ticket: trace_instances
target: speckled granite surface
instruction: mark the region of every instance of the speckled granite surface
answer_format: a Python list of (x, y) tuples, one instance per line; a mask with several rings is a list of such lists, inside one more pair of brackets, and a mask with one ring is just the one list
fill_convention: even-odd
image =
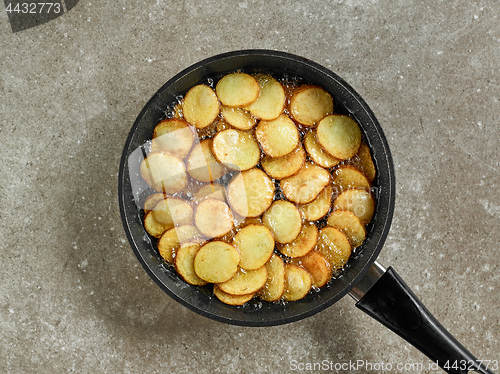
[[(363, 96), (378, 117), (393, 152), (397, 182), (397, 203), (391, 232), (379, 259), (384, 266), (392, 265), (441, 322), (480, 359), (500, 361), (499, 319), (500, 181), (500, 4), (496, 1), (442, 1), (431, 3), (377, 0), (276, 2), (244, 1), (223, 3), (209, 0), (175, 2), (81, 1), (68, 13), (38, 27), (12, 33), (6, 11), (0, 6), (0, 252), (0, 373), (178, 373), (399, 372), (435, 373), (426, 357), (356, 308), (350, 297), (305, 320), (278, 327), (248, 328), (226, 325), (201, 317), (171, 300), (148, 277), (132, 253), (123, 231), (117, 204), (117, 176), (121, 150), (135, 117), (154, 92), (174, 74), (205, 57), (235, 49), (260, 48), (280, 50), (304, 56), (337, 72)], [(365, 366), (335, 369), (318, 363), (342, 364), (362, 360)], [(416, 366), (398, 370), (399, 364)]]

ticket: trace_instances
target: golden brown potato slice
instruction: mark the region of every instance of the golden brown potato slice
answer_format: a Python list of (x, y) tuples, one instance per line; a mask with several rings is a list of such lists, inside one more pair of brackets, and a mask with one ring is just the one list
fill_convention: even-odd
[(332, 270), (337, 270), (342, 268), (347, 262), (351, 254), (351, 246), (346, 234), (335, 228), (330, 226), (326, 226), (319, 231), (319, 235), (316, 250), (327, 259), (331, 266)]
[(166, 226), (171, 227), (192, 222), (193, 214), (193, 210), (190, 204), (183, 199), (179, 198), (168, 197), (168, 198), (159, 201), (154, 208), (152, 212), (156, 221)]
[(258, 296), (264, 300), (269, 302), (273, 302), (279, 300), (282, 296), (284, 291), (285, 271), (284, 263), (282, 259), (275, 254), (273, 254), (265, 265), (268, 272), (267, 280), (263, 288), (258, 292)]
[(327, 115), (333, 112), (334, 105), (331, 95), (321, 87), (309, 85), (304, 85), (297, 89), (290, 99), (290, 112), (293, 118), (298, 122), (306, 126), (314, 126)]
[(304, 165), (298, 173), (290, 177), (285, 178), (280, 181), (280, 186), (287, 199), (298, 204), (304, 204), (313, 201), (323, 189), (323, 188), (329, 184), (330, 180), (330, 175), (327, 170), (317, 165), (309, 163), (305, 163)]
[(212, 148), (213, 153), (218, 161), (225, 164), (229, 168), (242, 171), (250, 169), (257, 165), (260, 159), (260, 149), (257, 142), (251, 133), (233, 129), (229, 129), (218, 133), (213, 139)]
[(316, 131), (312, 131), (308, 132), (304, 138), (304, 146), (308, 154), (313, 161), (317, 164), (325, 168), (331, 168), (337, 165), (341, 161), (337, 158), (332, 156), (322, 149), (317, 140), (316, 135)]
[(191, 149), (195, 140), (195, 133), (186, 121), (180, 119), (176, 119), (167, 119), (160, 122), (154, 129), (153, 137), (151, 147), (151, 151), (165, 151), (173, 153), (183, 158), (185, 158)]
[(196, 206), (194, 217), (194, 222), (197, 229), (204, 235), (209, 238), (214, 238), (222, 236), (229, 232), (233, 227), (233, 215), (228, 205), (224, 202), (218, 199), (205, 199)]
[(360, 219), (363, 224), (368, 224), (371, 220), (373, 216), (375, 208), (375, 202), (370, 192), (363, 189), (348, 189), (340, 194), (334, 201), (333, 206), (335, 210), (348, 210), (352, 212)]
[(159, 201), (164, 199), (165, 197), (163, 193), (155, 193), (153, 194), (148, 196), (145, 201), (144, 204), (143, 208), (145, 212), (146, 213), (147, 213), (153, 209), (158, 202)]
[(193, 201), (198, 202), (204, 199), (209, 198), (217, 199), (225, 201), (226, 191), (224, 186), (218, 183), (214, 182), (215, 183), (210, 183), (205, 185), (199, 189), (193, 197)]
[(194, 262), (194, 269), (196, 274), (201, 278), (210, 283), (219, 283), (226, 282), (234, 276), (238, 270), (238, 265), (240, 258), (238, 250), (233, 246), (225, 242), (219, 241), (211, 241), (200, 248), (195, 257)]
[(354, 167), (350, 165), (343, 165), (333, 171), (332, 176), (332, 183), (333, 187), (337, 194), (350, 188), (357, 188), (364, 189), (368, 191), (370, 190), (370, 184), (364, 174)]
[(201, 286), (207, 284), (207, 281), (202, 279), (195, 273), (194, 268), (194, 259), (201, 246), (200, 243), (193, 242), (183, 244), (179, 247), (176, 253), (175, 260), (175, 267), (178, 274), (188, 283), (194, 285)]
[(242, 108), (222, 106), (221, 113), (224, 118), (228, 124), (240, 130), (249, 130), (253, 128), (256, 124), (257, 120), (251, 113), (246, 110)]
[(301, 231), (295, 240), (289, 243), (285, 244), (278, 244), (277, 249), (284, 255), (292, 258), (304, 256), (315, 247), (318, 237), (318, 231), (317, 226), (313, 223), (303, 223)]
[(263, 151), (269, 156), (274, 158), (283, 157), (296, 149), (299, 143), (299, 133), (294, 123), (286, 114), (282, 114), (278, 118), (269, 121), (261, 120), (255, 130), (255, 136)]
[(217, 284), (222, 291), (232, 295), (243, 295), (252, 294), (258, 291), (263, 287), (266, 282), (267, 278), (267, 270), (265, 266), (262, 266), (261, 268), (254, 270), (244, 270), (240, 268), (233, 277), (229, 280), (225, 282)]
[(186, 166), (181, 158), (173, 153), (161, 151), (155, 151), (157, 152), (152, 152), (140, 163), (140, 173), (144, 180), (155, 190), (167, 194), (173, 194), (182, 190), (186, 186), (187, 182)]
[(241, 295), (232, 295), (225, 292), (221, 290), (218, 286), (219, 285), (214, 285), (213, 290), (215, 296), (222, 302), (229, 305), (238, 306), (242, 305), (249, 301), (253, 298), (255, 294)]
[(270, 230), (265, 225), (249, 224), (242, 228), (235, 236), (232, 243), (240, 252), (240, 261), (239, 265), (242, 269), (249, 270), (253, 270), (258, 269), (265, 265), (273, 253), (275, 243), (274, 238)]
[(155, 219), (151, 211), (145, 215), (143, 223), (144, 223), (144, 227), (147, 233), (152, 236), (156, 238), (159, 238), (165, 231), (169, 229), (169, 227), (159, 223)]
[(285, 301), (294, 301), (299, 300), (305, 297), (311, 289), (312, 285), (312, 278), (310, 274), (303, 268), (293, 264), (289, 263), (285, 265), (285, 285), (284, 290), (283, 297)]
[(275, 179), (280, 179), (291, 176), (295, 174), (300, 170), (303, 165), (305, 161), (305, 152), (300, 144), (295, 150), (288, 154), (282, 157), (277, 158), (273, 158), (268, 156), (264, 156), (261, 160), (262, 167), (268, 175)]
[(216, 86), (215, 90), (218, 97), (222, 104), (231, 107), (242, 107), (247, 106), (254, 102), (259, 97), (260, 88), (256, 79), (250, 75), (245, 73), (231, 73), (220, 79)]
[(198, 85), (191, 88), (185, 95), (182, 107), (182, 111), (185, 119), (191, 124), (197, 128), (202, 129), (212, 124), (219, 114), (220, 104), (216, 95), (210, 87), (205, 85)]
[(261, 169), (255, 168), (242, 172), (234, 177), (228, 186), (227, 191), (227, 195), (228, 201), (233, 210), (239, 215), (243, 217), (255, 217), (259, 216), (269, 208), (273, 200), (275, 187), (271, 179)]
[(326, 216), (331, 207), (332, 203), (333, 190), (331, 186), (327, 185), (318, 195), (312, 202), (305, 204), (299, 206), (299, 210), (302, 216), (305, 220), (312, 221), (316, 221)]
[(282, 200), (276, 200), (264, 214), (262, 220), (264, 225), (270, 229), (277, 243), (289, 243), (295, 239), (296, 239), (300, 232), (302, 227), (301, 215), (295, 205), (288, 201)]
[(186, 161), (187, 173), (193, 178), (202, 182), (211, 182), (216, 180), (225, 175), (227, 171), (227, 167), (217, 161), (212, 152), (212, 139), (206, 139), (194, 145)]
[(255, 77), (260, 87), (260, 93), (257, 99), (253, 103), (246, 107), (253, 115), (264, 120), (271, 120), (276, 118), (283, 112), (285, 104), (285, 92), (282, 84), (269, 75), (264, 74), (260, 74)]
[(315, 250), (311, 250), (307, 255), (293, 259), (291, 263), (301, 266), (308, 271), (312, 278), (312, 286), (318, 288), (325, 286), (330, 280), (332, 276), (332, 271), (329, 263), (325, 257)]
[(350, 164), (354, 165), (357, 168), (365, 175), (370, 183), (374, 180), (376, 175), (376, 171), (374, 163), (371, 154), (370, 149), (366, 143), (362, 143), (359, 149), (357, 154), (350, 160)]
[(352, 247), (357, 247), (361, 245), (365, 239), (366, 235), (366, 231), (364, 226), (360, 219), (356, 215), (350, 211), (346, 210), (334, 210), (328, 218), (328, 225), (336, 228), (343, 232), (347, 236)]
[(177, 249), (183, 244), (187, 242), (197, 240), (199, 242), (201, 235), (195, 227), (191, 225), (181, 225), (183, 226), (174, 227), (164, 232), (159, 239), (157, 247), (160, 254), (163, 259), (168, 262), (173, 264)]
[(362, 139), (361, 131), (357, 123), (350, 116), (336, 114), (325, 117), (318, 125), (316, 133), (318, 142), (324, 150), (334, 157), (341, 159), (347, 159), (352, 157), (358, 152)]

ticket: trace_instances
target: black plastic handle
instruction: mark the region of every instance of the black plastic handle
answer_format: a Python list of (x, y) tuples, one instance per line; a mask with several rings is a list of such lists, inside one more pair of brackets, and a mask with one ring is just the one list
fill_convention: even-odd
[(461, 374), (474, 373), (495, 374), (478, 360), (443, 327), (432, 315), (398, 275), (394, 269), (389, 268), (382, 276), (356, 304), (357, 307), (399, 335), (426, 355), (448, 373)]

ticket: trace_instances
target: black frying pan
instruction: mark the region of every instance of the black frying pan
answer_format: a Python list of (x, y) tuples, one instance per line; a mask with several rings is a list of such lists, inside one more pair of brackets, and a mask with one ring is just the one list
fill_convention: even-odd
[[(392, 158), (386, 139), (378, 122), (367, 104), (345, 81), (329, 70), (309, 60), (287, 53), (264, 50), (243, 50), (215, 56), (195, 64), (178, 74), (161, 87), (141, 111), (128, 136), (121, 160), (119, 178), (119, 202), (122, 221), (130, 243), (138, 259), (152, 279), (170, 296), (193, 311), (218, 321), (236, 325), (255, 326), (268, 326), (289, 323), (312, 315), (328, 307), (348, 293), (357, 301), (356, 306), (375, 318), (411, 343), (448, 372), (463, 374), (473, 370), (483, 373), (493, 373), (482, 365), (435, 320), (391, 267), (387, 271), (375, 261), (387, 237), (392, 218), (395, 202), (395, 179)], [(179, 277), (173, 268), (165, 264), (155, 249), (155, 244), (148, 237), (142, 225), (141, 190), (138, 168), (142, 155), (139, 149), (151, 138), (155, 125), (162, 120), (180, 95), (196, 84), (213, 82), (228, 73), (239, 69), (247, 72), (266, 71), (278, 77), (301, 77), (304, 82), (319, 85), (331, 93), (334, 98), (337, 112), (348, 114), (355, 118), (363, 132), (365, 140), (371, 149), (377, 171), (374, 188), (377, 204), (374, 218), (369, 226), (366, 240), (351, 258), (341, 276), (319, 292), (311, 293), (304, 299), (286, 304), (270, 303), (260, 301), (250, 302), (241, 307), (230, 306), (222, 303), (212, 295), (212, 287), (190, 287)]]

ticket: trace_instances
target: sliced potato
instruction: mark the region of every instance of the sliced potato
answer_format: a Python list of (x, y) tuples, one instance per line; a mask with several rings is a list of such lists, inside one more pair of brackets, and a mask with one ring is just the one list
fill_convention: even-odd
[(235, 236), (232, 243), (240, 252), (240, 261), (239, 265), (242, 269), (249, 270), (253, 270), (258, 269), (265, 265), (273, 253), (275, 243), (274, 238), (270, 230), (265, 225), (249, 224), (242, 228)]
[(363, 224), (368, 224), (371, 220), (373, 216), (375, 208), (375, 202), (370, 192), (363, 189), (348, 189), (340, 194), (334, 201), (333, 206), (335, 210), (348, 210), (352, 212), (360, 219)]
[(249, 130), (253, 128), (256, 124), (257, 120), (250, 112), (242, 108), (222, 106), (221, 113), (224, 118), (228, 124), (240, 130)]
[(195, 140), (195, 133), (185, 120), (172, 118), (161, 121), (154, 129), (153, 137), (151, 147), (152, 151), (165, 151), (173, 153), (183, 158), (185, 158), (191, 149)]
[(226, 282), (234, 276), (238, 270), (238, 265), (240, 258), (238, 250), (233, 246), (225, 242), (219, 241), (211, 241), (200, 248), (195, 257), (194, 262), (194, 269), (196, 274), (202, 279), (210, 283), (219, 283)]
[(332, 276), (332, 272), (330, 264), (326, 258), (315, 250), (313, 250), (304, 256), (296, 258), (292, 260), (292, 263), (301, 266), (308, 271), (312, 278), (312, 286), (318, 288), (325, 286), (330, 280)]
[(152, 152), (140, 163), (140, 173), (144, 180), (155, 190), (167, 194), (173, 194), (182, 190), (187, 184), (186, 166), (181, 158), (173, 153), (161, 151), (155, 151), (157, 152)]
[(180, 198), (167, 197), (169, 198), (160, 200), (156, 205), (152, 211), (153, 214), (156, 221), (166, 226), (171, 227), (192, 222), (193, 216), (193, 210), (190, 204), (184, 200)]
[(359, 149), (357, 154), (351, 159), (350, 163), (360, 170), (367, 178), (370, 183), (375, 179), (376, 174), (376, 170), (371, 154), (370, 149), (366, 143), (362, 143)]
[(210, 183), (205, 185), (197, 191), (193, 198), (193, 201), (198, 202), (204, 199), (209, 198), (217, 199), (225, 201), (226, 191), (224, 186), (218, 183), (214, 182), (215, 183)]
[(316, 131), (312, 131), (308, 132), (304, 138), (304, 146), (310, 158), (317, 164), (323, 167), (327, 168), (331, 168), (337, 165), (341, 160), (337, 158), (332, 156), (322, 149), (317, 140), (316, 135)]
[(260, 87), (260, 92), (258, 98), (253, 103), (246, 107), (253, 115), (264, 120), (271, 120), (276, 118), (283, 112), (285, 105), (285, 92), (282, 84), (268, 74), (259, 74), (255, 77)]
[(352, 247), (357, 247), (361, 245), (365, 239), (366, 235), (366, 231), (364, 226), (360, 219), (356, 215), (350, 211), (346, 210), (334, 210), (328, 218), (328, 225), (336, 228), (343, 232), (347, 237)]
[(330, 175), (327, 170), (317, 165), (309, 163), (305, 163), (304, 165), (298, 173), (290, 177), (285, 178), (280, 181), (280, 186), (287, 199), (298, 204), (304, 204), (313, 201), (323, 189), (323, 188), (329, 184), (330, 180)]
[(232, 73), (226, 75), (220, 79), (216, 86), (215, 90), (218, 97), (222, 104), (231, 107), (242, 107), (247, 106), (254, 102), (259, 97), (260, 88), (256, 79), (250, 75), (245, 73)]
[(282, 296), (284, 291), (285, 279), (285, 269), (283, 260), (275, 254), (272, 255), (266, 264), (266, 267), (268, 274), (266, 282), (264, 286), (258, 293), (261, 298), (266, 301), (271, 302), (279, 300)]
[(200, 243), (195, 242), (191, 242), (181, 245), (178, 249), (175, 258), (175, 268), (178, 273), (186, 282), (190, 284), (199, 286), (207, 284), (207, 281), (202, 279), (195, 273), (194, 268), (194, 259), (201, 246)]
[(252, 294), (258, 291), (265, 285), (267, 278), (267, 270), (265, 266), (262, 266), (261, 268), (254, 270), (244, 270), (240, 268), (233, 277), (229, 280), (225, 282), (217, 284), (222, 291), (232, 295), (243, 295)]
[(160, 255), (166, 261), (173, 264), (177, 250), (181, 245), (187, 242), (196, 240), (200, 242), (201, 235), (195, 227), (191, 225), (181, 225), (183, 226), (174, 227), (164, 232), (159, 239), (157, 247)]
[(357, 123), (350, 116), (336, 114), (334, 115), (330, 115), (321, 120), (318, 125), (316, 133), (318, 142), (324, 150), (334, 157), (341, 159), (347, 159), (352, 157), (358, 152), (362, 139), (361, 131)]
[(306, 126), (314, 126), (327, 115), (333, 112), (334, 105), (332, 97), (327, 91), (320, 87), (311, 85), (305, 85), (297, 89), (290, 99), (290, 112), (293, 118), (298, 122)]
[(153, 194), (148, 196), (145, 201), (143, 207), (143, 208), (146, 214), (147, 213), (153, 209), (158, 202), (159, 201), (164, 199), (166, 196), (162, 193), (155, 193)]
[(308, 294), (311, 289), (312, 285), (312, 278), (310, 274), (303, 268), (293, 264), (289, 263), (285, 265), (285, 285), (284, 290), (283, 297), (285, 301), (294, 301), (299, 300), (303, 298)]
[(185, 119), (191, 124), (197, 128), (202, 129), (212, 124), (219, 114), (220, 104), (215, 92), (208, 86), (204, 85), (198, 85), (191, 88), (185, 95), (182, 107), (182, 111)]
[(301, 231), (295, 240), (289, 243), (285, 244), (278, 244), (277, 249), (284, 255), (292, 258), (305, 256), (309, 252), (314, 248), (317, 242), (318, 236), (318, 231), (317, 226), (313, 223), (303, 223)]
[(213, 139), (212, 148), (213, 153), (217, 160), (229, 167), (229, 168), (242, 171), (250, 169), (257, 165), (260, 159), (260, 150), (257, 142), (251, 133), (233, 129), (229, 129), (218, 133)]
[(277, 243), (289, 243), (296, 239), (300, 232), (302, 227), (301, 215), (295, 205), (288, 201), (282, 200), (276, 200), (264, 214), (262, 220), (264, 225), (270, 229)]
[(332, 204), (333, 188), (328, 184), (318, 195), (312, 202), (305, 204), (299, 206), (299, 210), (302, 216), (305, 220), (312, 221), (316, 221), (326, 216), (330, 209)]
[(269, 207), (273, 200), (275, 187), (271, 179), (261, 169), (255, 168), (242, 172), (234, 177), (228, 186), (227, 191), (227, 195), (228, 201), (232, 209), (238, 214), (243, 217), (257, 217), (264, 213)]
[(214, 238), (222, 236), (229, 232), (233, 227), (233, 216), (229, 207), (226, 203), (218, 199), (206, 199), (200, 202), (196, 207), (194, 218), (194, 222), (197, 229), (204, 235), (209, 238)]
[(319, 231), (319, 235), (316, 250), (327, 259), (331, 266), (332, 270), (337, 270), (342, 268), (347, 262), (351, 254), (351, 245), (346, 235), (336, 228), (330, 226), (326, 226)]
[(260, 121), (255, 130), (255, 136), (263, 151), (269, 156), (275, 158), (284, 156), (296, 149), (299, 143), (299, 133), (294, 123), (285, 113), (273, 120), (268, 121), (262, 120)]
[(227, 171), (227, 167), (217, 161), (212, 152), (212, 139), (206, 139), (194, 145), (186, 161), (187, 173), (193, 178), (202, 182), (212, 182), (222, 177)]
[(147, 233), (152, 236), (156, 238), (159, 238), (165, 231), (169, 229), (169, 227), (159, 223), (155, 219), (151, 211), (145, 215), (143, 223), (144, 223), (144, 227)]
[(286, 155), (282, 157), (277, 158), (273, 158), (268, 156), (264, 156), (261, 160), (262, 167), (268, 175), (275, 179), (282, 179), (291, 176), (295, 174), (300, 170), (303, 165), (305, 161), (305, 152), (300, 144), (295, 150)]
[(363, 173), (354, 167), (350, 165), (343, 165), (336, 169), (332, 174), (332, 184), (337, 193), (338, 194), (350, 188), (357, 188), (364, 189), (368, 191), (370, 190), (370, 184), (368, 180)]
[(254, 294), (242, 295), (232, 295), (225, 292), (220, 289), (218, 285), (214, 285), (213, 290), (215, 296), (222, 302), (229, 305), (238, 306), (242, 305), (251, 300), (254, 296)]

